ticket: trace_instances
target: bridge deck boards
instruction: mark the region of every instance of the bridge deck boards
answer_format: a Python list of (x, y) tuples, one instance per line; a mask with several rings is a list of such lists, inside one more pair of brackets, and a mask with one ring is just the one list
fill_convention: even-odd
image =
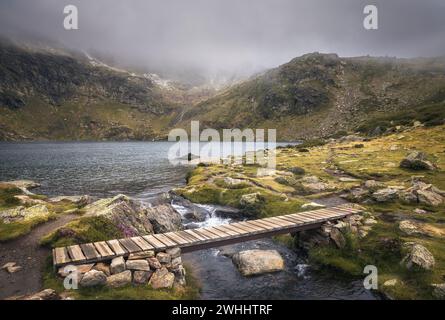
[(78, 264), (111, 259), (118, 256), (127, 256), (131, 253), (153, 250), (158, 252), (173, 247), (179, 247), (186, 251), (192, 251), (265, 237), (318, 227), (324, 222), (343, 218), (349, 215), (361, 212), (362, 210), (347, 204), (338, 206), (261, 219), (238, 222), (209, 227), (204, 227), (161, 234), (156, 234), (137, 237), (118, 239), (54, 248), (52, 252), (54, 266), (61, 266), (69, 264)]

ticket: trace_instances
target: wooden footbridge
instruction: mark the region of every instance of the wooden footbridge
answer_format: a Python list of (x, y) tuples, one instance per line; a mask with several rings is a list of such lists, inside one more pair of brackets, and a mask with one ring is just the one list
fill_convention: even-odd
[(54, 248), (53, 253), (53, 264), (57, 267), (69, 264), (81, 264), (109, 260), (118, 256), (127, 256), (131, 254), (140, 254), (146, 251), (163, 251), (170, 248), (179, 247), (183, 252), (187, 252), (236, 243), (283, 234), (318, 228), (327, 221), (333, 221), (363, 211), (359, 208), (349, 204), (286, 215), (273, 217), (208, 227), (156, 234), (104, 241)]

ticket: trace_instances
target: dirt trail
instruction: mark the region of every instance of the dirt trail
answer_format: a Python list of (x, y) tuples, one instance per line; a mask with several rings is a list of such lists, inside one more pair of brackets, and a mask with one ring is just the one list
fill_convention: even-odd
[(49, 249), (41, 247), (39, 244), (41, 237), (54, 230), (79, 217), (78, 215), (62, 215), (57, 220), (53, 220), (36, 227), (28, 234), (15, 240), (3, 243), (0, 243), (0, 267), (9, 262), (15, 262), (23, 269), (10, 275), (6, 270), (0, 270), (0, 300), (12, 296), (22, 295), (34, 293), (42, 289), (42, 280), (41, 276), (47, 258), (50, 253)]

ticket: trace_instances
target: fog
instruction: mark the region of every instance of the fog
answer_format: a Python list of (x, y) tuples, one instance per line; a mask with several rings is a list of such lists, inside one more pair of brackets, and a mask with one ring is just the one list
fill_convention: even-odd
[[(179, 73), (192, 71), (211, 76), (217, 74), (248, 74), (285, 63), (294, 57), (310, 52), (333, 52), (343, 56), (355, 56), (362, 55), (412, 57), (445, 55), (445, 0), (324, 0), (127, 0), (123, 1), (113, 0), (0, 0), (0, 33), (11, 38), (24, 37), (56, 41), (68, 47), (95, 53), (111, 58), (120, 65), (141, 67), (150, 70), (166, 70)], [(376, 4), (379, 10), (379, 30), (365, 30), (363, 26), (363, 8), (368, 4)], [(63, 7), (69, 4), (77, 5), (79, 12), (79, 29), (67, 31), (63, 27)]]

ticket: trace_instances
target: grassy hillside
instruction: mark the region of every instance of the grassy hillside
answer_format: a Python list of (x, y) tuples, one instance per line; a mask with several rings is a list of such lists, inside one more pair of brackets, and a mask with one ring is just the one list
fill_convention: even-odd
[(444, 59), (416, 59), (412, 60), (376, 58), (340, 58), (336, 55), (315, 53), (296, 58), (288, 63), (253, 78), (197, 105), (184, 114), (185, 123), (191, 119), (200, 120), (204, 126), (216, 128), (246, 127), (257, 128), (277, 128), (279, 139), (290, 140), (303, 138), (326, 137), (341, 132), (367, 128), (366, 131), (373, 131), (379, 124), (375, 120), (391, 120), (391, 116), (398, 119), (402, 117), (405, 122), (413, 121), (418, 115), (431, 110), (437, 117), (436, 122), (443, 122), (444, 117), (445, 85)]
[(177, 104), (166, 101), (161, 89), (150, 80), (142, 76), (135, 76), (127, 72), (93, 65), (84, 57), (74, 53), (45, 48), (19, 46), (3, 41), (0, 46), (0, 140), (18, 140), (31, 139), (84, 140), (88, 139), (101, 140), (117, 140), (136, 139), (140, 140), (157, 138), (161, 129), (165, 127), (177, 113)]

